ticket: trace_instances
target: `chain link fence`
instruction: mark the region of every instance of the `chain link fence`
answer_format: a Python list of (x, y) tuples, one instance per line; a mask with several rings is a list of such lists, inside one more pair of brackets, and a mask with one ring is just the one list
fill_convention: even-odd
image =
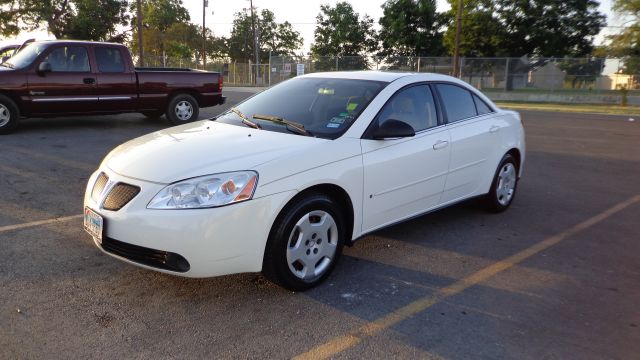
[[(623, 71), (625, 63), (623, 59), (593, 58), (461, 58), (461, 79), (481, 90), (495, 100), (510, 101), (543, 102), (597, 103), (640, 105), (640, 74), (628, 74)], [(362, 56), (325, 57), (272, 56), (267, 64), (242, 63), (225, 60), (208, 60), (205, 70), (221, 72), (224, 76), (225, 84), (233, 86), (271, 86), (301, 74), (332, 71), (369, 70), (426, 72), (451, 75), (453, 71), (453, 57), (396, 57), (386, 58)], [(201, 63), (194, 59), (163, 58), (147, 56), (145, 60), (145, 66), (202, 68)]]

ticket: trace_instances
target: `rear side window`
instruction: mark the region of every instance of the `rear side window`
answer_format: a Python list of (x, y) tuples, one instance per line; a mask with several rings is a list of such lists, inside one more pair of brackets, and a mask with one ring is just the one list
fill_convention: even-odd
[(120, 50), (116, 48), (104, 47), (96, 47), (95, 50), (96, 61), (97, 61), (99, 71), (105, 73), (120, 73), (125, 71), (124, 62)]
[(43, 60), (50, 63), (53, 72), (90, 72), (89, 60), (87, 51), (84, 47), (74, 46), (63, 46), (55, 49)]
[(473, 96), (474, 102), (475, 102), (478, 115), (488, 114), (489, 113), (493, 112), (491, 109), (484, 101), (474, 94)]
[(436, 84), (437, 88), (443, 102), (449, 124), (450, 123), (463, 120), (477, 115), (475, 103), (474, 102), (471, 93), (467, 90), (455, 85), (445, 84)]

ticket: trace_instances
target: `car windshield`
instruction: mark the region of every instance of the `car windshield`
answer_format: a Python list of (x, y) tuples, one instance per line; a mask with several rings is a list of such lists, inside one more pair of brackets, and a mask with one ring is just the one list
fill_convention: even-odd
[[(335, 139), (344, 133), (363, 111), (369, 103), (388, 83), (378, 81), (328, 78), (295, 78), (279, 84), (252, 97), (235, 107), (233, 111), (229, 111), (218, 117), (216, 121), (247, 127), (246, 118), (257, 124), (264, 130), (292, 133), (302, 135), (308, 135), (330, 139)], [(241, 114), (246, 117), (244, 123)], [(300, 124), (303, 130), (299, 129)]]
[(3, 65), (7, 65), (12, 68), (21, 69), (29, 66), (36, 58), (39, 55), (47, 48), (48, 44), (40, 43), (31, 43), (21, 50), (16, 54), (6, 61)]

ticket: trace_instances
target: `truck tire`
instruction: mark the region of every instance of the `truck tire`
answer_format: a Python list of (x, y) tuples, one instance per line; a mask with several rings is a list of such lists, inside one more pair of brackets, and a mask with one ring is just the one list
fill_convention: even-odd
[(5, 96), (0, 94), (0, 135), (10, 133), (16, 127), (18, 120), (19, 114), (19, 110), (16, 104), (9, 98)]
[(170, 124), (177, 125), (188, 123), (197, 120), (199, 113), (199, 106), (197, 101), (193, 96), (186, 94), (178, 94), (171, 99), (167, 107), (166, 116)]

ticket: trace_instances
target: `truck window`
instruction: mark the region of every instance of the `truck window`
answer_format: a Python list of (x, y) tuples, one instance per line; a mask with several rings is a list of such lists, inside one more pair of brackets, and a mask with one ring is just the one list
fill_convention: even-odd
[(67, 46), (54, 49), (44, 60), (50, 63), (53, 72), (89, 72), (90, 70), (88, 55), (86, 50), (84, 47), (74, 46)]
[(96, 47), (95, 50), (96, 61), (97, 61), (99, 71), (105, 73), (117, 73), (124, 72), (125, 70), (124, 62), (121, 53), (119, 49), (110, 47)]

